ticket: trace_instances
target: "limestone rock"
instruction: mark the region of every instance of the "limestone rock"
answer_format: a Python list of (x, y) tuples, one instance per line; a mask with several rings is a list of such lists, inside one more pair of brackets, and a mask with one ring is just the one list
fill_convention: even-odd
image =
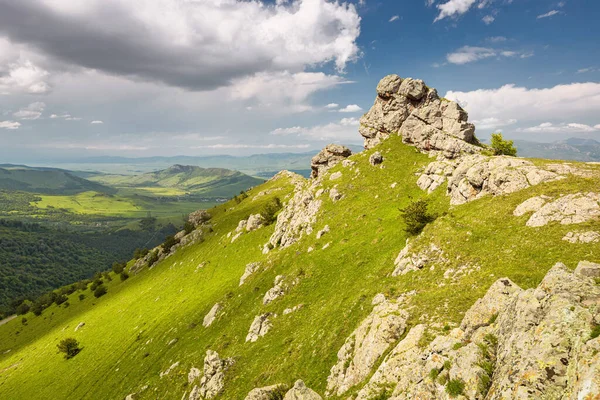
[(412, 100), (418, 101), (422, 99), (426, 92), (427, 88), (423, 81), (418, 79), (407, 78), (402, 81), (398, 93)]
[(313, 178), (317, 178), (329, 169), (341, 162), (352, 154), (351, 150), (345, 146), (333, 144), (329, 144), (315, 156), (311, 159), (311, 167), (312, 171), (311, 176)]
[(82, 328), (84, 325), (85, 327), (85, 322), (80, 322), (76, 327), (74, 330), (75, 332)]
[(212, 217), (206, 210), (198, 210), (188, 215), (188, 221), (194, 225), (194, 227), (197, 227), (209, 221)]
[(188, 375), (188, 383), (191, 384), (197, 379), (201, 376), (202, 372), (200, 369), (193, 367), (192, 367), (189, 372)]
[(251, 325), (245, 341), (248, 342), (255, 342), (261, 337), (265, 335), (271, 329), (272, 325), (271, 318), (277, 316), (270, 313), (266, 313), (255, 317)]
[(203, 368), (203, 375), (198, 386), (194, 386), (188, 400), (211, 399), (217, 396), (223, 390), (225, 379), (225, 373), (230, 366), (234, 364), (232, 359), (221, 359), (218, 353), (211, 350), (207, 350)]
[(371, 313), (350, 336), (338, 352), (338, 362), (332, 367), (331, 372), (327, 380), (327, 395), (341, 395), (366, 378), (377, 361), (400, 336), (404, 333), (409, 315), (405, 310), (401, 309), (399, 302), (386, 300), (383, 295), (377, 295), (374, 300), (375, 306)]
[(330, 179), (331, 181), (340, 179), (342, 176), (342, 172), (340, 171), (336, 171), (338, 172), (333, 173), (330, 175)]
[(538, 227), (546, 225), (551, 222), (558, 222), (564, 225), (574, 224), (586, 222), (600, 217), (600, 193), (577, 193), (563, 196), (553, 201), (549, 202), (531, 216), (526, 225), (530, 227)]
[(391, 276), (397, 276), (404, 275), (409, 272), (419, 270), (427, 266), (437, 264), (443, 264), (448, 261), (444, 256), (443, 251), (432, 242), (429, 247), (416, 254), (411, 252), (411, 247), (408, 243), (405, 247), (399, 254), (394, 262), (395, 268)]
[(369, 159), (369, 163), (374, 166), (383, 163), (384, 159), (381, 153), (382, 152), (377, 151), (371, 155)]
[(160, 377), (162, 378), (165, 376), (169, 375), (173, 370), (179, 366), (180, 362), (175, 362), (168, 368), (160, 373)]
[(402, 83), (402, 79), (397, 75), (393, 74), (385, 77), (378, 83), (377, 88), (377, 94), (382, 97), (386, 98), (387, 97), (391, 97), (396, 94), (397, 94), (400, 87)]
[(209, 327), (215, 320), (222, 309), (222, 305), (220, 303), (216, 303), (211, 309), (208, 314), (204, 317), (203, 322), (203, 326), (205, 327)]
[(336, 189), (335, 187), (330, 190), (330, 196), (329, 194), (330, 199), (334, 202), (336, 202), (342, 199), (343, 197), (343, 195), (339, 192), (337, 188)]
[(246, 265), (243, 275), (240, 278), (239, 286), (242, 286), (246, 280), (250, 276), (261, 268), (262, 264), (258, 262), (253, 262), (255, 263), (250, 263)]
[(263, 304), (268, 304), (278, 298), (283, 296), (286, 292), (286, 288), (284, 282), (285, 276), (280, 275), (275, 278), (274, 282), (274, 286), (266, 292), (263, 298)]
[(576, 269), (575, 268), (575, 273), (586, 277), (593, 278), (600, 278), (600, 264), (587, 261), (580, 261)]
[(249, 232), (256, 230), (262, 227), (264, 222), (264, 219), (261, 214), (252, 214), (254, 215), (250, 215), (247, 221), (245, 229)]
[(324, 235), (327, 233), (331, 232), (330, 231), (329, 225), (326, 225), (323, 229), (317, 232), (316, 238), (319, 239)]
[(514, 210), (513, 215), (517, 216), (521, 216), (529, 213), (536, 212), (544, 206), (548, 200), (548, 196), (538, 196), (529, 199), (522, 203)]
[(600, 242), (600, 233), (595, 231), (589, 231), (585, 232), (569, 232), (561, 239), (574, 244), (579, 243), (586, 244), (591, 243), (595, 243)]
[(302, 380), (297, 380), (294, 385), (286, 394), (283, 400), (322, 400), (322, 397), (314, 391), (306, 386)]
[(246, 400), (272, 400), (276, 398), (275, 396), (285, 391), (286, 386), (282, 384), (277, 384), (279, 385), (274, 385), (260, 388), (256, 388), (249, 392), (245, 399)]

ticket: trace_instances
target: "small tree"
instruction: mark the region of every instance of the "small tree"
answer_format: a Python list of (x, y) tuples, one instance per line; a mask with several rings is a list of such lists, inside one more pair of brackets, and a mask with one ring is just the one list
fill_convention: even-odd
[(517, 156), (517, 150), (514, 146), (514, 142), (511, 140), (504, 140), (501, 133), (493, 133), (491, 136), (491, 146), (494, 151), (494, 155), (500, 155)]
[(103, 285), (99, 285), (94, 291), (94, 295), (97, 299), (98, 298), (106, 294), (107, 292), (107, 290), (105, 286)]
[(114, 262), (112, 266), (112, 270), (116, 275), (121, 274), (124, 270), (126, 266), (126, 263), (124, 263)]
[(69, 359), (72, 358), (80, 352), (79, 344), (77, 340), (73, 338), (65, 338), (57, 345), (59, 352), (65, 353), (64, 354), (65, 359)]
[(276, 221), (276, 217), (277, 213), (281, 210), (282, 204), (279, 198), (275, 196), (275, 198), (265, 205), (262, 210), (261, 214), (264, 220), (265, 225), (269, 225)]
[(34, 314), (34, 315), (39, 316), (41, 315), (44, 309), (43, 305), (37, 301), (32, 305), (31, 310)]
[(17, 305), (16, 311), (17, 315), (22, 315), (26, 314), (30, 311), (31, 307), (30, 302), (26, 300), (25, 299), (18, 307)]
[(122, 273), (121, 271), (120, 277), (121, 281), (124, 281), (128, 279), (129, 278), (129, 274), (127, 272), (123, 271)]
[(136, 249), (134, 253), (134, 257), (135, 259), (139, 259), (145, 257), (149, 252), (149, 250), (145, 248), (143, 249)]
[(67, 302), (68, 298), (65, 294), (59, 294), (54, 301), (57, 304), (55, 305), (60, 305), (66, 302)]
[(420, 200), (414, 201), (405, 208), (401, 210), (401, 215), (406, 226), (405, 230), (409, 235), (418, 235), (426, 225), (434, 220), (434, 217), (427, 212), (428, 205), (427, 200)]
[(184, 229), (186, 235), (191, 233), (195, 229), (194, 224), (189, 221), (185, 221), (183, 228), (183, 231)]

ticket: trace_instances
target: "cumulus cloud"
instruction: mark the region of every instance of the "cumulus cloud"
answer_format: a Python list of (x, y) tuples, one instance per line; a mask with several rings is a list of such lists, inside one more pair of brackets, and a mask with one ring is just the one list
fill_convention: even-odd
[(358, 126), (359, 120), (355, 118), (343, 118), (338, 122), (334, 122), (326, 124), (309, 127), (297, 126), (286, 128), (278, 128), (270, 132), (271, 135), (280, 136), (289, 136), (291, 135), (320, 141), (341, 140), (360, 142), (356, 127)]
[(361, 107), (356, 104), (350, 104), (352, 105), (347, 105), (347, 106), (339, 110), (339, 112), (344, 113), (354, 113), (359, 112), (363, 110)]
[(330, 103), (326, 105), (325, 108), (330, 109), (335, 109), (339, 107), (339, 104), (335, 103)]
[(468, 111), (471, 119), (480, 121), (489, 118), (496, 118), (501, 121), (508, 121), (516, 118), (519, 122), (530, 121), (551, 121), (559, 118), (563, 119), (580, 118), (597, 118), (597, 109), (600, 109), (600, 83), (590, 82), (586, 83), (575, 83), (539, 89), (533, 88), (520, 87), (513, 84), (505, 85), (496, 89), (481, 89), (467, 92), (455, 91), (448, 91), (444, 97), (458, 102)]
[(393, 22), (398, 20), (401, 18), (397, 15), (392, 16), (389, 20), (389, 22)]
[(9, 121), (0, 121), (0, 129), (14, 130), (18, 129), (21, 125), (19, 122)]
[(495, 21), (495, 17), (491, 15), (487, 15), (483, 17), (482, 20), (486, 25), (489, 25)]
[(533, 52), (525, 52), (510, 50), (501, 50), (487, 47), (463, 46), (455, 51), (446, 55), (447, 61), (453, 64), (461, 65), (481, 60), (492, 57), (514, 57), (518, 56), (521, 58), (525, 58), (533, 56)]
[(59, 115), (57, 114), (52, 114), (50, 115), (50, 119), (62, 119), (68, 121), (79, 121), (83, 119), (79, 117), (74, 117), (71, 115), (66, 113), (64, 114)]
[(560, 11), (556, 10), (552, 10), (544, 14), (542, 14), (537, 16), (537, 19), (541, 19), (551, 17), (555, 15), (560, 13)]
[(487, 130), (491, 129), (495, 129), (506, 126), (513, 125), (517, 123), (517, 119), (512, 119), (504, 120), (494, 117), (487, 117), (489, 118), (484, 118), (480, 120), (472, 120), (472, 123), (475, 124), (476, 128), (481, 129)]
[(534, 133), (569, 133), (567, 134), (576, 133), (587, 133), (596, 132), (600, 130), (600, 125), (592, 126), (586, 124), (576, 123), (566, 123), (554, 124), (549, 122), (545, 122), (535, 126), (521, 129), (517, 130), (521, 132)]
[(450, 0), (445, 3), (436, 5), (439, 11), (439, 15), (435, 18), (434, 22), (441, 20), (448, 17), (452, 17), (461, 15), (467, 12), (478, 0)]
[(13, 114), (14, 117), (23, 120), (35, 120), (40, 118), (46, 106), (46, 104), (42, 102), (34, 102), (14, 113)]
[[(10, 41), (34, 47), (54, 63), (98, 70), (108, 74), (162, 83), (191, 90), (209, 90), (230, 85), (234, 82), (265, 73), (301, 72), (307, 67), (332, 62), (339, 72), (360, 54), (356, 41), (360, 31), (360, 18), (353, 4), (316, 0), (298, 0), (268, 4), (256, 1), (216, 0), (194, 1), (162, 0), (96, 0), (78, 1), (0, 0), (0, 35), (8, 37)], [(12, 68), (13, 72), (7, 79), (17, 80), (21, 77), (30, 92), (41, 93), (50, 89), (38, 80), (45, 73), (32, 64), (26, 62)]]

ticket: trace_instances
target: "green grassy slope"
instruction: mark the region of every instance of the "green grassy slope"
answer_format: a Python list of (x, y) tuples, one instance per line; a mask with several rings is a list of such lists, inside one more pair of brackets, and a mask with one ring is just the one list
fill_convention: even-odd
[[(123, 283), (112, 280), (108, 294), (98, 300), (89, 295), (80, 303), (77, 292), (70, 296), (70, 308), (50, 307), (41, 317), (27, 316), (29, 325), (23, 326), (18, 318), (0, 327), (0, 397), (14, 399), (44, 398), (87, 399), (118, 399), (149, 386), (137, 398), (148, 399), (178, 399), (192, 388), (187, 387), (187, 373), (192, 366), (201, 368), (205, 352), (209, 348), (237, 361), (227, 373), (223, 399), (242, 399), (254, 387), (302, 379), (321, 394), (340, 346), (372, 308), (371, 300), (377, 292), (393, 295), (416, 290), (410, 304), (411, 324), (415, 324), (423, 314), (440, 322), (440, 326), (457, 324), (466, 310), (501, 276), (507, 276), (526, 289), (537, 285), (547, 270), (558, 260), (573, 268), (579, 260), (600, 261), (600, 247), (596, 244), (571, 244), (561, 240), (567, 231), (589, 227), (600, 230), (600, 221), (575, 226), (550, 225), (542, 228), (526, 228), (526, 217), (513, 217), (512, 212), (521, 201), (540, 193), (557, 194), (596, 190), (600, 179), (575, 178), (544, 184), (508, 196), (490, 197), (451, 208), (443, 187), (428, 196), (417, 187), (415, 172), (432, 160), (401, 142), (400, 137), (392, 137), (376, 148), (351, 157), (361, 172), (358, 176), (340, 165), (330, 171), (344, 174), (338, 181), (323, 180), (325, 188), (336, 184), (345, 197), (335, 204), (324, 195), (314, 232), (329, 224), (331, 231), (318, 241), (313, 233), (291, 247), (262, 254), (261, 248), (273, 232), (273, 225), (244, 235), (232, 244), (226, 237), (244, 217), (257, 212), (274, 196), (284, 197), (293, 189), (288, 179), (273, 180), (252, 190), (242, 203), (229, 202), (211, 210), (214, 231), (206, 235), (205, 241), (179, 250), (169, 258)], [(428, 197), (431, 210), (440, 216), (412, 241), (417, 249), (435, 243), (445, 252), (449, 264), (393, 277), (394, 260), (407, 240), (399, 210), (413, 199)], [(271, 332), (253, 344), (244, 341), (254, 316), (267, 312), (277, 313)], [(284, 297), (264, 306), (261, 299), (278, 274), (300, 280)], [(76, 337), (84, 350), (71, 360), (65, 360), (56, 352), (56, 344), (65, 337)], [(224, 304), (224, 313), (210, 328), (202, 328), (201, 321), (216, 301)], [(241, 288), (237, 285), (247, 263), (261, 261), (267, 268), (249, 278)], [(446, 270), (466, 264), (479, 265), (468, 274), (453, 281), (442, 278)], [(384, 168), (369, 166), (368, 157), (376, 149), (384, 153)], [(181, 364), (162, 379), (159, 373), (177, 361)], [(283, 316), (283, 309), (303, 303), (301, 310)], [(259, 191), (281, 189), (253, 199)], [(86, 324), (83, 329), (73, 332), (79, 321)]]
[(61, 170), (38, 170), (25, 167), (26, 168), (0, 168), (0, 189), (38, 193), (55, 194), (74, 194), (86, 191), (95, 191), (105, 193), (115, 193), (115, 189), (110, 188), (95, 182), (92, 182), (74, 175), (67, 171)]

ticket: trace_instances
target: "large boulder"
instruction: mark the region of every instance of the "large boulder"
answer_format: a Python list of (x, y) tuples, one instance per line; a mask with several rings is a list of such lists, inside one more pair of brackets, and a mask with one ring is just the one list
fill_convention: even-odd
[(221, 359), (218, 353), (211, 350), (207, 350), (203, 368), (203, 375), (198, 385), (194, 386), (189, 396), (189, 400), (211, 399), (220, 394), (223, 389), (225, 381), (225, 373), (227, 370), (233, 363), (233, 359)]
[(198, 210), (188, 215), (188, 221), (194, 225), (194, 227), (196, 227), (205, 223), (209, 221), (212, 217), (206, 210)]
[(267, 387), (257, 388), (250, 391), (244, 400), (268, 400), (279, 399), (282, 393), (286, 391), (286, 386), (282, 384), (278, 384), (276, 385), (272, 385)]
[(329, 169), (341, 162), (343, 160), (352, 155), (352, 151), (348, 148), (344, 146), (335, 144), (329, 144), (311, 159), (311, 168), (312, 170), (311, 177), (316, 178), (321, 175)]
[(317, 393), (311, 389), (306, 386), (302, 380), (297, 380), (294, 385), (286, 394), (283, 400), (322, 400), (322, 397)]

